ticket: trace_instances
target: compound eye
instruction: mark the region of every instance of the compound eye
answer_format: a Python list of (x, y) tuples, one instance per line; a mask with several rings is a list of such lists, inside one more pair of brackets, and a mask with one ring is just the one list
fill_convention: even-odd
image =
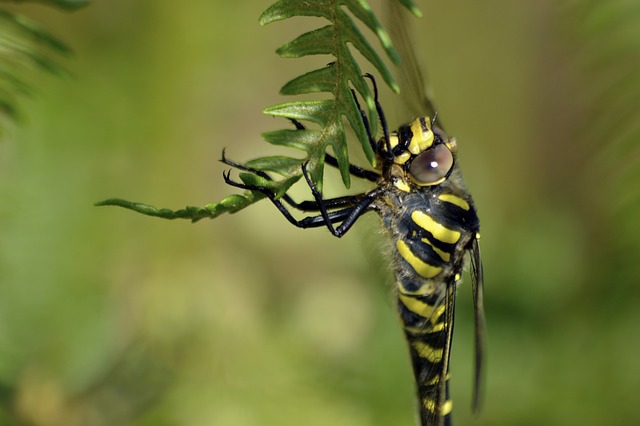
[(409, 169), (409, 173), (412, 179), (419, 185), (433, 185), (442, 182), (448, 175), (453, 165), (454, 161), (451, 151), (443, 144), (439, 144), (418, 155), (411, 163)]

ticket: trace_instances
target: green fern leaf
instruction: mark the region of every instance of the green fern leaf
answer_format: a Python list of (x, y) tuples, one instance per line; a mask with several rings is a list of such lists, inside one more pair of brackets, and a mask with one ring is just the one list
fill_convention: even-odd
[[(125, 208), (145, 215), (167, 219), (188, 219), (195, 223), (200, 220), (207, 218), (212, 219), (224, 213), (233, 214), (258, 201), (266, 197), (262, 193), (255, 191), (245, 191), (243, 195), (238, 194), (234, 194), (224, 198), (220, 202), (208, 204), (202, 207), (188, 206), (182, 209), (176, 211), (164, 208), (157, 208), (153, 206), (138, 202), (132, 202), (117, 198), (108, 199), (94, 204), (96, 206), (116, 206)], [(240, 178), (244, 184), (258, 186), (263, 186), (271, 189), (276, 195), (276, 199), (282, 197), (291, 186), (299, 180), (300, 176), (294, 176), (282, 182), (276, 187), (272, 181), (264, 179), (254, 174), (248, 173), (240, 173)]]
[(422, 15), (421, 11), (418, 8), (412, 0), (399, 0), (400, 3), (409, 10), (410, 10), (413, 15), (417, 17), (421, 17)]
[(0, 9), (0, 61), (0, 113), (13, 122), (21, 117), (18, 106), (18, 99), (23, 96), (29, 96), (33, 93), (29, 85), (25, 80), (31, 72), (38, 70), (61, 76), (67, 75), (66, 71), (48, 56), (52, 53), (59, 55), (69, 55), (70, 51), (66, 45), (45, 30), (35, 22), (23, 16), (4, 10)]
[[(351, 91), (351, 85), (366, 100), (370, 116), (375, 117), (375, 107), (370, 90), (362, 76), (362, 72), (348, 46), (352, 45), (377, 69), (390, 87), (397, 91), (397, 85), (381, 59), (366, 40), (349, 15), (343, 9), (343, 5), (365, 25), (376, 33), (382, 45), (392, 60), (397, 61), (397, 56), (386, 34), (365, 2), (328, 0), (305, 2), (282, 0), (267, 9), (259, 19), (262, 25), (295, 16), (314, 16), (327, 18), (331, 24), (306, 33), (278, 49), (277, 53), (283, 57), (294, 58), (311, 55), (328, 54), (337, 59), (326, 67), (314, 70), (290, 81), (282, 88), (281, 93), (287, 95), (296, 95), (320, 92), (327, 92), (333, 94), (333, 99), (319, 102), (315, 101), (290, 102), (265, 109), (266, 114), (319, 124), (324, 130), (312, 145), (316, 146), (308, 152), (308, 171), (313, 182), (321, 191), (324, 160), (324, 154), (330, 145), (337, 159), (344, 184), (348, 187), (350, 183), (345, 131), (342, 121), (344, 115), (356, 134), (369, 161), (374, 164), (375, 158)], [(375, 127), (376, 119), (371, 123)]]
[[(303, 159), (279, 156), (259, 158), (237, 166), (245, 172), (239, 174), (240, 179), (247, 185), (266, 188), (278, 198), (284, 195), (292, 184), (301, 179), (303, 163), (312, 181), (321, 192), (325, 155), (329, 147), (337, 161), (343, 182), (346, 187), (350, 187), (349, 159), (344, 121), (353, 129), (369, 162), (374, 166), (375, 158), (354, 93), (364, 100), (374, 137), (377, 130), (377, 114), (372, 92), (353, 53), (352, 48), (358, 51), (391, 89), (397, 92), (398, 86), (382, 59), (361, 32), (356, 22), (365, 26), (374, 33), (390, 60), (397, 64), (398, 56), (389, 38), (365, 0), (280, 0), (265, 10), (258, 21), (262, 25), (300, 16), (325, 18), (329, 24), (305, 33), (277, 49), (279, 55), (286, 58), (296, 58), (313, 55), (329, 55), (333, 57), (329, 65), (310, 71), (289, 81), (281, 89), (282, 95), (302, 95), (314, 93), (327, 93), (331, 97), (320, 100), (300, 100), (283, 103), (266, 108), (263, 112), (269, 115), (312, 124), (314, 128), (277, 130), (263, 134), (264, 139), (271, 144), (301, 150), (307, 154)], [(227, 197), (219, 203), (199, 208), (188, 208), (174, 212), (117, 199), (106, 200), (97, 205), (116, 205), (146, 214), (170, 219), (189, 218), (195, 221), (205, 217), (213, 218), (224, 212), (233, 213), (266, 196), (258, 191), (247, 191), (243, 195)], [(416, 15), (421, 14), (411, 0), (389, 0), (399, 1)], [(281, 180), (275, 181), (258, 175), (265, 172), (273, 172), (282, 176)], [(253, 182), (246, 171), (255, 171)]]

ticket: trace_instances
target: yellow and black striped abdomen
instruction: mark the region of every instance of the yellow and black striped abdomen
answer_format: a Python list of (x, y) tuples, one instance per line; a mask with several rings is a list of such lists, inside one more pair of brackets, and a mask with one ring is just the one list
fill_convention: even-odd
[(470, 200), (446, 191), (446, 187), (442, 187), (420, 188), (409, 192), (395, 191), (386, 198), (388, 211), (380, 211), (386, 226), (390, 229), (394, 240), (394, 262), (397, 281), (398, 311), (408, 343), (417, 387), (422, 425), (448, 424), (453, 402), (448, 399), (448, 364), (453, 326), (453, 316), (455, 300), (455, 288), (461, 276), (464, 255), (478, 230), (478, 219)]

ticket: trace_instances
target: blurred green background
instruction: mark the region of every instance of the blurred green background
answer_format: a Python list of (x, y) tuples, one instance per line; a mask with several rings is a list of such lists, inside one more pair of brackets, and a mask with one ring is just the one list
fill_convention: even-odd
[[(42, 23), (74, 49), (75, 57), (63, 62), (75, 77), (66, 80), (40, 74), (34, 82), (39, 97), (21, 102), (28, 119), (0, 142), (0, 424), (45, 426), (106, 425), (295, 425), (378, 426), (415, 424), (413, 384), (403, 338), (394, 313), (383, 235), (374, 214), (358, 223), (349, 235), (337, 240), (326, 231), (293, 229), (267, 201), (238, 214), (198, 223), (154, 219), (116, 208), (94, 208), (91, 203), (114, 196), (175, 209), (217, 201), (234, 191), (223, 184), (220, 151), (226, 146), (229, 157), (240, 161), (279, 151), (261, 141), (260, 132), (282, 128), (287, 123), (261, 115), (262, 108), (283, 101), (277, 91), (286, 81), (330, 59), (281, 60), (272, 51), (300, 33), (325, 24), (309, 17), (260, 28), (257, 16), (271, 2), (157, 1), (95, 0), (91, 6), (71, 15), (42, 7), (16, 8)], [(488, 370), (484, 409), (477, 419), (471, 413), (472, 309), (468, 279), (460, 289), (452, 362), (454, 419), (458, 425), (575, 425), (640, 424), (639, 261), (640, 246), (638, 148), (640, 92), (640, 8), (637, 1), (544, 0), (533, 2), (508, 0), (456, 1), (423, 3), (419, 49), (427, 65), (442, 119), (458, 141), (466, 179), (480, 212), (489, 334)], [(405, 120), (399, 101), (386, 91), (382, 100), (393, 127)], [(336, 184), (327, 189), (328, 196), (343, 192)], [(302, 187), (294, 193), (300, 199), (308, 195)]]

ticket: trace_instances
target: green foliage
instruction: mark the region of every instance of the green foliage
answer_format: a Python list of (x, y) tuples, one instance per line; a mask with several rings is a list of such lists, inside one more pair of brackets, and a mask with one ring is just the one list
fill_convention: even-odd
[[(243, 195), (234, 194), (225, 198), (220, 202), (208, 204), (203, 207), (188, 206), (183, 209), (175, 211), (168, 209), (161, 209), (142, 203), (128, 201), (116, 198), (104, 200), (95, 204), (97, 206), (117, 206), (129, 209), (146, 215), (169, 219), (190, 219), (193, 223), (205, 218), (214, 218), (223, 213), (234, 213), (265, 197), (261, 192), (248, 191)], [(267, 180), (251, 173), (239, 173), (240, 178), (244, 184), (270, 188), (280, 197), (287, 191), (292, 184), (299, 180), (300, 176), (293, 176), (276, 186), (273, 181)], [(265, 171), (277, 168), (279, 164), (291, 163), (292, 159), (285, 157), (264, 157), (250, 162), (246, 165), (262, 165)]]
[[(43, 71), (57, 75), (66, 75), (65, 70), (52, 59), (49, 55), (70, 55), (70, 50), (66, 45), (35, 22), (21, 15), (6, 10), (0, 9), (0, 72), (0, 113), (9, 121), (19, 120), (21, 116), (18, 106), (18, 99), (23, 96), (32, 96), (33, 92), (27, 80), (29, 72), (36, 70)], [(76, 9), (88, 3), (89, 0), (72, 1), (68, 0), (42, 0), (41, 2), (52, 6), (69, 10)]]
[(89, 4), (91, 0), (13, 0), (14, 3), (31, 3), (36, 2), (66, 10), (75, 10), (85, 6)]
[[(330, 148), (336, 158), (343, 182), (346, 187), (350, 187), (349, 159), (344, 122), (345, 118), (356, 135), (369, 162), (375, 165), (375, 157), (354, 96), (356, 92), (365, 102), (373, 135), (376, 135), (377, 117), (373, 96), (352, 50), (354, 48), (378, 71), (387, 85), (397, 92), (398, 86), (383, 61), (356, 25), (357, 20), (375, 34), (387, 55), (394, 62), (398, 63), (398, 57), (387, 34), (365, 1), (359, 0), (318, 0), (301, 2), (297, 0), (280, 0), (264, 11), (258, 21), (263, 25), (299, 16), (321, 17), (329, 21), (328, 25), (306, 32), (275, 51), (283, 58), (297, 58), (312, 55), (330, 55), (334, 58), (328, 65), (315, 69), (295, 78), (284, 85), (281, 90), (282, 95), (302, 95), (314, 93), (329, 93), (331, 98), (318, 100), (299, 100), (283, 103), (266, 108), (264, 114), (310, 123), (318, 127), (293, 130), (283, 129), (263, 134), (266, 141), (272, 144), (304, 151), (306, 155), (301, 159), (286, 157), (263, 157), (247, 163), (241, 167), (257, 173), (273, 172), (282, 176), (282, 180), (272, 181), (250, 173), (241, 173), (240, 178), (245, 184), (256, 181), (258, 186), (270, 188), (278, 199), (302, 176), (302, 167), (304, 163), (311, 179), (321, 192), (326, 150)], [(263, 194), (247, 190), (243, 195), (234, 195), (201, 208), (191, 207), (177, 211), (156, 208), (148, 205), (116, 199), (105, 200), (96, 205), (114, 205), (127, 208), (144, 214), (170, 219), (187, 218), (196, 221), (205, 217), (213, 218), (224, 212), (233, 213), (263, 198)], [(418, 16), (419, 12), (411, 0), (403, 0), (402, 4)]]
[[(581, 95), (585, 100), (584, 122), (575, 130), (576, 138), (583, 144), (585, 156), (582, 171), (590, 180), (584, 198), (589, 201), (592, 213), (588, 214), (590, 232), (599, 239), (599, 251), (594, 250), (597, 260), (615, 251), (619, 266), (612, 271), (597, 270), (606, 280), (623, 282), (632, 287), (636, 285), (638, 272), (636, 254), (640, 248), (640, 223), (636, 217), (640, 207), (640, 143), (640, 64), (637, 59), (640, 48), (640, 2), (627, 0), (613, 0), (605, 2), (588, 1), (571, 1), (565, 12), (570, 24), (566, 26), (569, 39), (576, 47), (573, 61), (582, 67), (581, 83), (582, 89)], [(603, 282), (599, 291), (609, 291)]]
[(89, 4), (91, 0), (39, 0), (39, 2), (53, 6), (63, 9), (70, 10), (75, 10), (85, 6)]

